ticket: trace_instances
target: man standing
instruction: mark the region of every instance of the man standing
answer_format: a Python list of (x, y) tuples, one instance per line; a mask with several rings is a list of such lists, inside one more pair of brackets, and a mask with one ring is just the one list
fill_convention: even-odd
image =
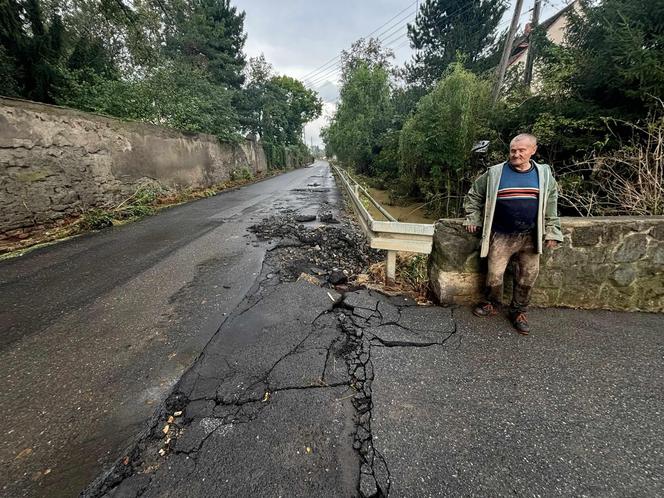
[(536, 138), (530, 134), (520, 134), (513, 138), (510, 144), (509, 161), (492, 166), (476, 180), (464, 200), (464, 208), (467, 214), (464, 224), (468, 232), (475, 233), (481, 228), (481, 257), (488, 257), (488, 268), (485, 299), (477, 305), (473, 311), (475, 315), (483, 317), (497, 314), (502, 302), (504, 273), (511, 258), (515, 258), (513, 296), (509, 311), (512, 324), (519, 333), (527, 335), (530, 329), (525, 312), (530, 301), (531, 291), (539, 272), (539, 260), (544, 239), (547, 248), (553, 248), (563, 241), (557, 210), (557, 184), (548, 165), (530, 160), (537, 150)]

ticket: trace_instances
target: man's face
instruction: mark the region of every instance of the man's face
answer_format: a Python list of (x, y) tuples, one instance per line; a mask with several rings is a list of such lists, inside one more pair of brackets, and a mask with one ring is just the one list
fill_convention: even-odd
[(529, 166), (530, 160), (537, 150), (537, 146), (528, 139), (520, 139), (522, 140), (513, 141), (510, 145), (510, 163), (515, 167), (525, 168)]

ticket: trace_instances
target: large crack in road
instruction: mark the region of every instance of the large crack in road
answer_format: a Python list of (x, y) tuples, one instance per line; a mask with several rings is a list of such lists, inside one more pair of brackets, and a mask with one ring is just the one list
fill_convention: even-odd
[[(421, 307), (409, 298), (384, 295), (348, 284), (334, 288), (328, 278), (341, 259), (326, 267), (323, 259), (310, 256), (328, 253), (322, 233), (330, 240), (328, 228), (302, 227), (288, 217), (267, 220), (275, 234), (261, 273), (252, 291), (227, 320), (157, 415), (143, 439), (120, 459), (112, 472), (88, 488), (88, 496), (352, 496), (367, 497), (487, 494), (500, 496), (556, 490), (593, 495), (638, 489), (647, 493), (663, 489), (658, 479), (662, 450), (653, 395), (663, 383), (655, 367), (662, 353), (657, 316), (545, 310), (534, 313), (563, 328), (525, 340), (514, 333), (508, 322), (475, 320), (465, 308)], [(608, 439), (626, 451), (610, 462), (601, 456), (607, 440), (599, 431), (609, 431)], [(617, 323), (627, 323), (644, 341), (622, 341), (627, 332), (615, 329)], [(309, 271), (309, 279), (294, 281), (300, 271)], [(639, 467), (624, 465), (626, 458), (639, 460)], [(603, 417), (595, 406), (614, 416)], [(588, 333), (596, 340), (585, 344)], [(579, 346), (570, 353), (569, 343)]]
[[(358, 392), (353, 396), (353, 403), (357, 413), (356, 423), (357, 428), (353, 447), (360, 453), (360, 473), (358, 487), (359, 495), (363, 497), (389, 497), (392, 480), (389, 463), (382, 452), (377, 447), (372, 429), (372, 413), (374, 404), (372, 390), (375, 374), (372, 352), (374, 348), (387, 347), (414, 348), (444, 346), (456, 331), (456, 323), (450, 319), (448, 330), (440, 329), (437, 322), (429, 322), (422, 328), (401, 325), (402, 318), (407, 323), (413, 323), (413, 318), (426, 316), (426, 310), (407, 298), (388, 298), (374, 292), (364, 290), (346, 294), (339, 308), (338, 318), (351, 346), (346, 356), (353, 385)], [(416, 326), (422, 322), (416, 321)]]
[[(390, 495), (390, 466), (374, 443), (371, 426), (373, 369), (371, 349), (386, 347), (442, 347), (456, 330), (451, 319), (445, 332), (421, 314), (427, 311), (408, 298), (382, 296), (370, 290), (352, 290), (352, 284), (339, 287), (346, 292), (341, 295), (325, 278), (340, 267), (359, 272), (376, 255), (363, 246), (363, 238), (347, 218), (339, 225), (306, 227), (293, 221), (292, 215), (267, 219), (254, 230), (272, 238), (260, 275), (245, 299), (226, 320), (153, 418), (149, 428), (124, 455), (86, 490), (85, 496), (172, 496), (186, 491), (187, 496), (208, 496), (212, 494), (309, 495), (316, 489), (343, 496), (381, 497)], [(266, 453), (251, 444), (264, 438), (278, 446), (283, 444), (287, 434), (302, 443), (290, 447), (291, 454)], [(293, 281), (305, 269), (324, 286), (311, 285), (310, 279)], [(304, 459), (292, 472), (283, 470), (292, 459)], [(255, 482), (249, 469), (238, 467), (242, 461), (262, 477)], [(221, 444), (240, 431), (245, 438)], [(279, 420), (267, 434), (264, 423)], [(415, 327), (404, 326), (403, 319), (415, 323)], [(321, 408), (332, 416), (321, 416)]]
[[(353, 286), (352, 276), (380, 256), (367, 250), (359, 231), (337, 216), (328, 168), (320, 164), (309, 172), (295, 172), (273, 181), (286, 186), (277, 196), (269, 182), (171, 211), (137, 224), (52, 247), (1, 268), (5, 303), (17, 316), (16, 331), (32, 321), (25, 308), (40, 317), (2, 357), (7, 372), (3, 403), (11, 422), (0, 446), (2, 495), (70, 495), (117, 454), (117, 462), (85, 489), (86, 496), (361, 496), (522, 495), (655, 496), (664, 493), (664, 448), (661, 436), (664, 383), (661, 315), (555, 310), (532, 310), (533, 335), (526, 339), (515, 334), (506, 319), (479, 320), (463, 308), (422, 307), (404, 297), (388, 297)], [(52, 315), (68, 294), (54, 284), (64, 272), (64, 289), (78, 278), (86, 291), (76, 310)], [(179, 377), (178, 383), (139, 434), (124, 413), (142, 424), (154, 409), (144, 401), (159, 401)], [(82, 278), (102, 260), (108, 264), (94, 279)], [(136, 435), (124, 452), (115, 450), (131, 433)], [(257, 220), (274, 214), (253, 229), (259, 240), (245, 230)], [(107, 294), (105, 285), (127, 280)]]
[[(514, 333), (506, 320), (480, 321), (465, 309), (420, 306), (407, 297), (387, 296), (348, 284), (332, 286), (332, 274), (344, 268), (350, 276), (372, 260), (356, 230), (344, 219), (335, 225), (299, 224), (289, 215), (267, 219), (254, 230), (271, 241), (261, 272), (251, 291), (227, 319), (154, 417), (149, 427), (112, 467), (86, 490), (85, 496), (356, 496), (361, 497), (466, 495), (561, 494), (615, 495), (636, 490), (649, 495), (661, 490), (661, 417), (656, 409), (663, 380), (657, 366), (663, 352), (657, 316), (545, 310), (536, 311), (534, 323), (557, 323), (556, 334), (544, 332), (525, 339)], [(626, 451), (610, 460), (603, 457), (605, 438)], [(645, 340), (636, 343), (627, 341), (628, 332), (616, 329), (616, 323), (625, 323)], [(640, 462), (638, 467), (626, 465), (628, 459)], [(600, 431), (610, 431), (611, 436), (599, 436)]]

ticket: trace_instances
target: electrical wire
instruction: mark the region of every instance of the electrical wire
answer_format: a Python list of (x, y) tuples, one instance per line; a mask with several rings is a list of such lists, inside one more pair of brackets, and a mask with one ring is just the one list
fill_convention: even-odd
[[(320, 88), (320, 85), (333, 76), (338, 73), (341, 67), (340, 55), (323, 65), (328, 67), (318, 71), (320, 73), (315, 75), (316, 71), (313, 72), (311, 77), (307, 78), (302, 78), (306, 85), (313, 89)], [(398, 21), (395, 25), (382, 32), (385, 33), (397, 29), (397, 32), (391, 34), (383, 39), (378, 40), (382, 43), (393, 43), (398, 41), (407, 36), (407, 32), (395, 38), (392, 38), (394, 34), (397, 34), (399, 28), (408, 24), (412, 17), (417, 15), (417, 11)], [(452, 12), (445, 14), (449, 17), (457, 17), (474, 6), (472, 4), (468, 4)], [(413, 2), (399, 13), (394, 16), (388, 21), (368, 35), (367, 37), (383, 27), (399, 16), (417, 2)], [(335, 65), (329, 63), (339, 59)]]
[[(410, 4), (406, 7), (400, 11), (387, 21), (374, 30), (364, 37), (365, 38), (369, 37), (387, 25), (391, 23), (394, 19), (398, 17), (404, 12), (410, 9), (414, 5), (418, 3), (418, 0), (415, 0)], [(331, 59), (322, 65), (303, 76), (303, 80), (310, 78), (315, 73), (324, 66), (326, 66), (331, 62), (332, 62), (340, 57), (338, 54), (337, 56)]]

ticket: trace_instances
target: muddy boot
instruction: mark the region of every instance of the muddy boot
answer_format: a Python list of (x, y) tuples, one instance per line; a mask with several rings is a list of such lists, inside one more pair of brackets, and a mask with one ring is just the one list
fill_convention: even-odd
[(479, 317), (487, 317), (495, 315), (498, 313), (497, 307), (491, 303), (479, 303), (473, 310), (473, 314)]
[(519, 312), (512, 314), (512, 324), (517, 331), (518, 332), (523, 335), (528, 335), (530, 331), (530, 327), (527, 320), (526, 314), (523, 312)]

